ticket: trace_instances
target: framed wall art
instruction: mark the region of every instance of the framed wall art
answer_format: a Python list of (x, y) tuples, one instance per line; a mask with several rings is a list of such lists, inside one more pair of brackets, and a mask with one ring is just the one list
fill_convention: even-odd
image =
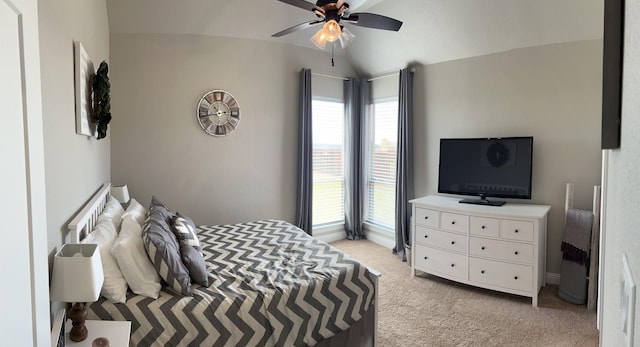
[(77, 134), (93, 137), (97, 136), (96, 125), (92, 120), (92, 79), (95, 74), (94, 66), (89, 56), (80, 42), (74, 40), (74, 71), (75, 93), (76, 129)]

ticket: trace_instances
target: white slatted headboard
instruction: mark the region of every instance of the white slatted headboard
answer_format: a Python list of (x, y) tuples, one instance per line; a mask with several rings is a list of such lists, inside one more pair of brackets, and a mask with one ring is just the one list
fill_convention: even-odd
[(90, 201), (88, 201), (68, 225), (71, 243), (79, 243), (82, 237), (85, 236), (92, 231), (96, 224), (98, 217), (103, 211), (110, 193), (111, 183), (105, 183), (99, 190), (98, 192), (94, 194)]

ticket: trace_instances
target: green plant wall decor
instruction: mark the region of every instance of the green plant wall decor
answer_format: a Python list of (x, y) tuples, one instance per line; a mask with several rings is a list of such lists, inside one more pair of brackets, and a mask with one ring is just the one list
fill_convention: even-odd
[(104, 60), (99, 66), (94, 78), (92, 86), (93, 88), (93, 121), (96, 123), (98, 139), (106, 137), (108, 125), (112, 117), (110, 111), (110, 84), (108, 74), (108, 65)]

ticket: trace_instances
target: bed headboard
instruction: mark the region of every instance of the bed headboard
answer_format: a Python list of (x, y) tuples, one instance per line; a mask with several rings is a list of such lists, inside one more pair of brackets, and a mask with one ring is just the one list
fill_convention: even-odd
[(103, 211), (110, 193), (111, 183), (105, 183), (92, 197), (75, 216), (68, 226), (71, 243), (79, 243), (82, 237), (85, 236), (92, 231), (96, 224), (98, 217)]

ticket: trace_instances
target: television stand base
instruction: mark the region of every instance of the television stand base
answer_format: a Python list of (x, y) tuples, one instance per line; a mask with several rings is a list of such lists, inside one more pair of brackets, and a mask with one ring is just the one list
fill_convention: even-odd
[(501, 206), (505, 204), (506, 203), (505, 201), (497, 200), (487, 200), (487, 199), (483, 197), (481, 198), (476, 198), (478, 199), (473, 198), (469, 199), (463, 199), (459, 201), (459, 203), (474, 204), (478, 205), (495, 206)]

